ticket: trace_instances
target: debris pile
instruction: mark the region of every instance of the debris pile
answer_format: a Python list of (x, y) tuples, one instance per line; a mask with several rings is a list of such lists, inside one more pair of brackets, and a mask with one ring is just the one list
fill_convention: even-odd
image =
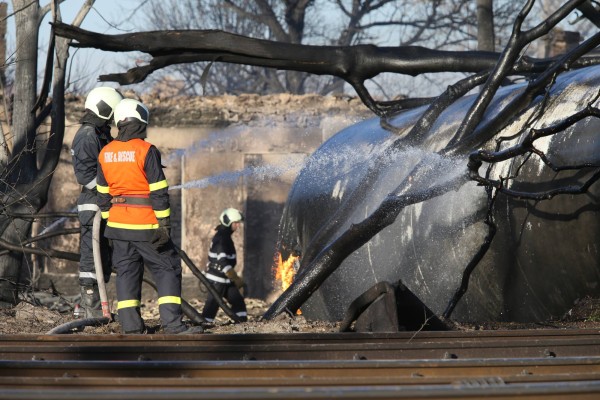
[[(326, 114), (335, 115), (352, 115), (365, 118), (374, 116), (373, 112), (368, 110), (359, 98), (346, 96), (322, 96), (314, 94), (298, 95), (292, 95), (287, 93), (268, 95), (244, 94), (239, 95), (209, 96), (171, 96), (164, 97), (158, 94), (148, 94), (139, 96), (134, 93), (124, 92), (125, 97), (137, 98), (149, 107), (151, 114), (151, 127), (166, 127), (170, 128), (205, 125), (215, 127), (224, 127), (238, 124), (251, 125), (256, 122), (267, 120), (274, 124), (291, 123), (298, 127), (306, 127), (318, 122), (317, 118), (310, 117)], [(72, 121), (78, 121), (83, 113), (84, 98), (78, 96), (70, 95), (65, 100), (66, 114)]]
[[(65, 297), (44, 292), (35, 292), (12, 309), (0, 309), (0, 334), (44, 334), (53, 328), (66, 323), (74, 319), (73, 311), (79, 296)], [(246, 298), (249, 319), (248, 323), (233, 324), (221, 310), (217, 316), (214, 325), (207, 328), (204, 332), (214, 334), (257, 334), (280, 333), (329, 333), (338, 332), (340, 324), (326, 321), (310, 321), (299, 315), (293, 317), (284, 313), (271, 321), (262, 321), (261, 317), (268, 308), (270, 304), (258, 299)], [(561, 328), (584, 329), (600, 329), (600, 299), (587, 297), (577, 301), (572, 308), (563, 316), (554, 320), (537, 323), (494, 322), (479, 324), (454, 323), (454, 329), (463, 331), (476, 330), (525, 329)], [(159, 331), (160, 325), (156, 301), (147, 301), (142, 306), (142, 316), (151, 331)], [(119, 323), (113, 322), (99, 327), (88, 327), (76, 334), (120, 334)], [(188, 302), (197, 310), (202, 311), (203, 303), (199, 300), (193, 299)]]

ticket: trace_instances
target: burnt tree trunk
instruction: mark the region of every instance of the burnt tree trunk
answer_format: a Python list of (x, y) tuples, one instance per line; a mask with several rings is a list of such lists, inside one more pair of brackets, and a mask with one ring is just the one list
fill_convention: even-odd
[[(23, 248), (30, 235), (33, 218), (28, 216), (36, 213), (46, 204), (53, 171), (58, 163), (64, 135), (64, 91), (69, 41), (61, 38), (52, 38), (50, 45), (42, 94), (37, 99), (37, 64), (39, 23), (46, 11), (40, 8), (37, 1), (21, 0), (13, 0), (14, 10), (19, 10), (16, 14), (17, 47), (15, 81), (15, 94), (12, 133), (14, 140), (6, 165), (0, 172), (0, 193), (2, 204), (2, 213), (0, 213), (0, 248), (7, 251), (0, 252), (0, 306), (10, 306), (18, 302), (18, 291), (23, 268), (27, 268), (24, 252), (14, 251), (15, 245)], [(50, 132), (39, 136), (43, 139), (38, 141), (37, 129), (48, 116), (52, 118)], [(81, 9), (73, 24), (79, 25), (94, 3), (89, 0)], [(47, 93), (50, 89), (52, 81), (52, 101), (47, 101)], [(60, 20), (59, 10), (54, 10), (55, 20)]]
[(483, 51), (495, 51), (494, 17), (493, 16), (493, 0), (477, 0), (477, 28), (478, 50)]
[[(2, 232), (0, 239), (12, 243), (21, 243), (29, 237), (32, 221), (11, 217), (9, 213), (25, 213), (39, 210), (41, 206), (38, 196), (31, 196), (38, 189), (33, 186), (36, 172), (35, 141), (35, 116), (33, 112), (36, 96), (39, 6), (36, 1), (27, 7), (29, 0), (13, 0), (14, 9), (22, 10), (16, 14), (16, 40), (18, 44), (16, 53), (15, 82), (12, 132), (14, 136), (11, 159), (2, 173), (2, 202), (5, 212), (0, 217), (0, 228)], [(23, 253), (11, 253), (0, 256), (0, 303), (16, 304), (17, 299), (17, 284), (19, 280), (20, 269), (24, 258)]]

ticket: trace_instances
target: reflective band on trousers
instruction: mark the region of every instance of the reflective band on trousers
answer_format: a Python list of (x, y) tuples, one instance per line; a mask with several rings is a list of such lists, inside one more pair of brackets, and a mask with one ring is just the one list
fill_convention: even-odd
[(80, 272), (79, 274), (79, 278), (90, 278), (96, 280), (97, 280), (96, 274), (92, 272)]
[(139, 307), (141, 304), (142, 303), (138, 300), (126, 300), (122, 301), (119, 301), (117, 305), (117, 309), (122, 309), (126, 308)]
[(165, 296), (158, 298), (158, 303), (159, 305), (164, 304), (181, 304), (181, 298), (177, 296)]
[(98, 205), (90, 203), (91, 204), (82, 204), (77, 206), (77, 209), (79, 212), (84, 211), (98, 211), (99, 209)]

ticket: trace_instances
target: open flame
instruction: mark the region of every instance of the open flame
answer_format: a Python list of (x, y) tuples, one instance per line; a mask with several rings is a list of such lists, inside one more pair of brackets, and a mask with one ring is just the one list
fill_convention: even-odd
[(299, 256), (290, 255), (287, 260), (283, 261), (282, 258), (281, 253), (278, 252), (276, 262), (277, 263), (276, 268), (275, 279), (280, 281), (283, 292), (290, 286), (294, 279), (295, 273), (296, 272), (294, 266), (296, 262), (299, 258)]
[[(278, 253), (275, 260), (276, 264), (275, 279), (280, 281), (283, 292), (292, 284), (296, 271), (295, 265), (299, 260), (299, 256), (290, 255), (286, 261), (283, 261), (282, 258), (281, 253)], [(296, 315), (301, 315), (302, 313), (300, 309), (296, 310)]]

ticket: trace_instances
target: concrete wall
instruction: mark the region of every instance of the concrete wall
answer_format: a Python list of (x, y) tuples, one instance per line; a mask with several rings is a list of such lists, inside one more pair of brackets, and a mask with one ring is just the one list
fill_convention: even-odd
[[(302, 125), (296, 120), (286, 123), (255, 120), (222, 128), (208, 126), (169, 128), (150, 126), (147, 139), (161, 150), (166, 174), (171, 190), (173, 236), (175, 241), (188, 255), (199, 269), (204, 270), (210, 241), (220, 213), (225, 207), (235, 207), (245, 212), (246, 222), (234, 236), (240, 264), (237, 268), (248, 284), (248, 297), (266, 299), (279, 288), (273, 282), (273, 272), (276, 243), (281, 214), (290, 187), (304, 159), (318, 147), (326, 138), (355, 121), (356, 117), (338, 114), (313, 116)], [(54, 176), (48, 204), (43, 211), (74, 211), (79, 190), (73, 175), (70, 154), (70, 145), (79, 123), (69, 122), (60, 162)], [(35, 257), (33, 264), (33, 274), (41, 289), (52, 285), (62, 293), (68, 295), (77, 293), (77, 262)], [(40, 247), (47, 246), (77, 253), (79, 236), (75, 234), (41, 242)], [(197, 280), (184, 265), (184, 298), (202, 298), (205, 294)], [(36, 230), (78, 227), (78, 220), (71, 219), (43, 219), (37, 225)], [(109, 293), (114, 293), (114, 277), (109, 284)], [(143, 295), (153, 296), (152, 289), (146, 288)]]

